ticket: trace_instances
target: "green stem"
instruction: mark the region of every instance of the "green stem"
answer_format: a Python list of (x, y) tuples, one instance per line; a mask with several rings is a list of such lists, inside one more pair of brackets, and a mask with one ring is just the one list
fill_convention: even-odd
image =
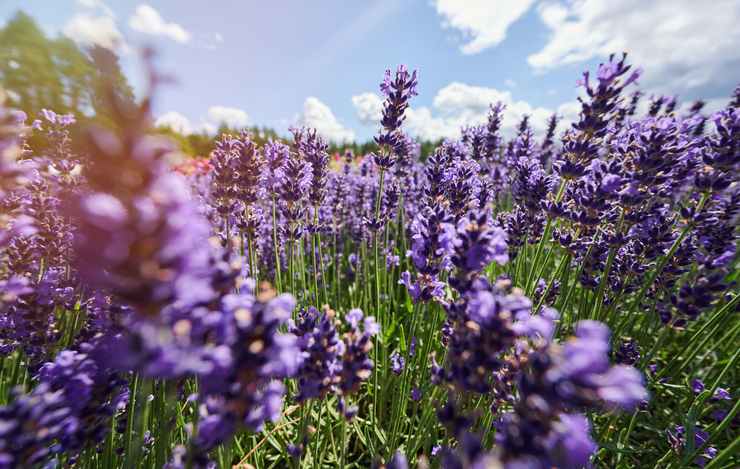
[(733, 455), (737, 455), (738, 451), (740, 451), (740, 436), (736, 436), (732, 443), (723, 450), (712, 460), (709, 463), (704, 469), (713, 469), (721, 467), (721, 464), (728, 458), (732, 457)]
[(133, 467), (132, 454), (133, 439), (137, 400), (139, 389), (139, 379), (138, 375), (134, 375), (130, 391), (130, 395), (127, 412), (126, 438), (125, 449), (125, 467)]
[[(376, 334), (374, 339), (375, 345), (374, 349), (375, 365), (373, 380), (373, 411), (371, 415), (371, 422), (372, 428), (377, 428), (376, 423), (378, 416), (378, 401), (379, 387), (378, 383), (380, 364), (379, 356), (381, 355), (380, 344), (380, 334)], [(374, 253), (375, 275), (375, 302), (377, 319), (380, 324), (383, 324), (383, 317), (380, 299), (380, 282), (379, 249), (379, 238), (377, 230), (374, 234)], [(378, 223), (379, 219), (384, 181), (384, 169), (381, 168), (379, 175), (379, 186), (376, 199), (375, 212), (375, 223)]]
[[(532, 266), (528, 273), (524, 287), (528, 295), (530, 295), (533, 287), (537, 279), (532, 279), (539, 265), (538, 262), (545, 243), (549, 241), (551, 231), (553, 223), (553, 217), (548, 216), (543, 234), (537, 246), (534, 259), (532, 263)], [(555, 198), (555, 202), (559, 202), (563, 196), (567, 183), (567, 179), (562, 180)]]
[(282, 286), (280, 253), (279, 251), (277, 231), (277, 208), (276, 197), (274, 194), (272, 197), (272, 212), (273, 234), (273, 246), (275, 258), (276, 279), (277, 285), (277, 290), (279, 294), (283, 292)]
[[(657, 266), (648, 276), (647, 280), (643, 284), (631, 305), (630, 311), (635, 311), (640, 305), (647, 291), (656, 279), (661, 273), (680, 245), (693, 227), (693, 222), (688, 222), (670, 248), (667, 254), (659, 259)], [(700, 214), (709, 196), (708, 192), (702, 195), (702, 196), (697, 206), (696, 215)]]

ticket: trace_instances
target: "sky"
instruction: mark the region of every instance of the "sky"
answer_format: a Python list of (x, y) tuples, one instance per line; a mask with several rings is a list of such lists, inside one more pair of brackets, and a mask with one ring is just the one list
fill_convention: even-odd
[(740, 79), (740, 0), (714, 0), (700, 4), (694, 0), (271, 0), (150, 0), (148, 4), (137, 0), (0, 0), (0, 25), (21, 9), (35, 18), (49, 36), (66, 35), (82, 45), (97, 44), (116, 50), (121, 56), (124, 70), (138, 93), (143, 93), (143, 72), (137, 51), (147, 45), (157, 49), (159, 70), (174, 77), (176, 82), (160, 89), (155, 101), (156, 121), (184, 132), (214, 131), (219, 124), (269, 126), (284, 134), (291, 125), (308, 124), (332, 141), (364, 141), (375, 135), (382, 104), (378, 86), (386, 69), (403, 64), (419, 72), (418, 93), (407, 113), (406, 130), (414, 136), (432, 139), (457, 137), (461, 126), (483, 123), (490, 103), (501, 100), (506, 106), (504, 131), (511, 131), (523, 115), (529, 115), (536, 131), (544, 128), (547, 117), (556, 111), (566, 121), (577, 117), (579, 89), (575, 84), (584, 70), (593, 70), (612, 53), (630, 52), (630, 61), (644, 70), (639, 86), (648, 94), (678, 95), (682, 102), (702, 98), (710, 111), (725, 104)]

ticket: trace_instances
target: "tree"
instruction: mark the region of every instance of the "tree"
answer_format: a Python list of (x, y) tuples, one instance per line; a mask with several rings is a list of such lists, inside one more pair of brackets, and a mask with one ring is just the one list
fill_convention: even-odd
[(42, 108), (48, 107), (60, 112), (66, 112), (72, 110), (63, 103), (63, 85), (59, 70), (55, 63), (53, 42), (49, 41), (31, 17), (19, 11), (0, 33), (0, 83), (8, 92), (11, 106), (22, 110), (30, 116), (36, 116)]
[(113, 112), (110, 107), (111, 99), (103, 94), (111, 91), (117, 95), (116, 102), (133, 102), (135, 98), (132, 90), (120, 66), (119, 57), (112, 51), (104, 47), (94, 46), (88, 51), (93, 73), (92, 83), (89, 89), (91, 104), (98, 124), (112, 127), (117, 120), (109, 113)]
[(107, 79), (112, 81), (119, 96), (134, 100), (133, 91), (121, 69), (118, 56), (112, 51), (96, 46), (88, 50), (83, 50), (70, 39), (64, 37), (49, 39), (30, 16), (19, 11), (0, 32), (0, 86), (7, 90), (10, 97), (9, 105), (22, 110), (32, 119), (46, 107), (58, 113), (73, 113), (79, 121), (94, 116), (104, 123), (107, 119), (99, 84), (101, 79)]
[(90, 90), (93, 85), (92, 81), (95, 71), (89, 59), (70, 38), (60, 38), (52, 41), (53, 58), (62, 84), (65, 103), (71, 112), (88, 115), (92, 114), (93, 108)]

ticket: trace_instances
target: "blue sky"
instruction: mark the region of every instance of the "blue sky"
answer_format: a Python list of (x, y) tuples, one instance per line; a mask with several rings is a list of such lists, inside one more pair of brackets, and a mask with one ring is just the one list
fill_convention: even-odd
[(175, 76), (178, 82), (161, 90), (154, 109), (161, 121), (186, 131), (212, 128), (220, 120), (269, 126), (284, 132), (294, 123), (313, 125), (329, 138), (363, 140), (372, 136), (379, 108), (378, 85), (385, 69), (402, 63), (420, 71), (419, 95), (414, 101), (408, 118), (409, 131), (424, 138), (454, 136), (458, 127), (483, 121), (489, 101), (502, 100), (508, 107), (509, 128), (524, 114), (529, 114), (539, 129), (552, 111), (571, 119), (577, 110), (575, 81), (583, 70), (597, 65), (611, 51), (627, 50), (646, 72), (640, 84), (650, 93), (676, 93), (687, 99), (703, 97), (715, 108), (725, 102), (740, 77), (740, 1), (716, 0), (697, 10), (694, 0), (639, 1), (581, 0), (570, 2), (526, 0), (326, 0), (304, 1), (213, 0), (207, 1), (161, 0), (144, 3), (138, 0), (6, 0), (0, 2), (0, 21), (5, 21), (20, 8), (33, 16), (50, 35), (66, 34), (82, 44), (99, 43), (116, 49), (122, 54), (125, 70), (137, 87), (142, 74), (135, 51), (144, 44), (158, 49), (160, 69)]

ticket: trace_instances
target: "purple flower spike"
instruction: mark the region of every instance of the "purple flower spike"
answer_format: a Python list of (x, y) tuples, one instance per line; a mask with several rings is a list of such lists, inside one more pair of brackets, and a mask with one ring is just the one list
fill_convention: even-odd
[(405, 359), (396, 351), (391, 354), (390, 358), (391, 364), (391, 369), (394, 374), (399, 375), (403, 372), (405, 364)]
[(591, 437), (591, 427), (587, 418), (580, 414), (561, 414), (558, 422), (554, 424), (553, 432), (548, 443), (552, 459), (560, 468), (581, 468), (587, 465), (590, 458), (598, 448), (596, 444)]
[(696, 378), (691, 381), (691, 388), (693, 393), (695, 394), (699, 394), (704, 391), (705, 387), (704, 383), (703, 383), (700, 379)]
[(380, 133), (375, 137), (375, 141), (381, 148), (381, 153), (374, 155), (375, 162), (381, 169), (390, 169), (396, 161), (395, 155), (402, 155), (406, 153), (407, 139), (400, 129), (405, 119), (404, 113), (409, 106), (409, 102), (412, 97), (417, 95), (416, 89), (417, 83), (417, 71), (409, 73), (405, 66), (400, 65), (393, 78), (390, 70), (386, 70), (384, 80), (380, 86), (380, 90), (386, 98), (383, 104)]

